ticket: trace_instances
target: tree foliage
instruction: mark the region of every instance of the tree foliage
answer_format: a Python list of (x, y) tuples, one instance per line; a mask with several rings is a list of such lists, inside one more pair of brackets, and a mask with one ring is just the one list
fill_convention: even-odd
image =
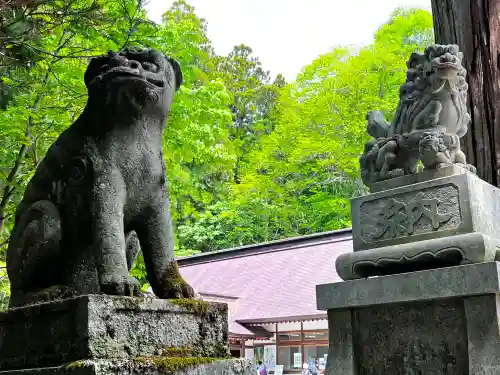
[(410, 54), (432, 43), (432, 17), (427, 11), (416, 9), (397, 9), (375, 35), (374, 43), (360, 49), (339, 47), (321, 56), (303, 69), (294, 82), (281, 88), (278, 93), (278, 100), (270, 116), (266, 120), (273, 124), (271, 131), (261, 137), (249, 150), (240, 166), (241, 181), (227, 185), (226, 198), (209, 207), (197, 222), (179, 228), (179, 234), (186, 246), (203, 251), (260, 242), (342, 228), (351, 226), (349, 199), (365, 192), (359, 179), (358, 159), (366, 140), (365, 117), (368, 111), (374, 109), (382, 110), (390, 118), (398, 102), (400, 85), (405, 81), (406, 61)]
[[(207, 25), (184, 0), (176, 1), (164, 15), (161, 25), (148, 21), (141, 0), (57, 0), (17, 3), (0, 9), (0, 212), (0, 255), (4, 254), (17, 205), (26, 185), (49, 146), (81, 112), (86, 101), (86, 90), (82, 79), (89, 57), (135, 45), (155, 48), (179, 60), (185, 81), (177, 95), (168, 121), (164, 145), (177, 239), (177, 255), (184, 255), (350, 226), (348, 198), (364, 193), (358, 178), (358, 158), (365, 140), (365, 115), (368, 110), (381, 109), (390, 115), (397, 104), (399, 85), (405, 80), (405, 62), (410, 53), (431, 42), (432, 26), (430, 13), (420, 10), (397, 10), (377, 32), (373, 44), (359, 49), (339, 47), (319, 57), (303, 69), (294, 82), (287, 84), (280, 74), (273, 81), (249, 46), (237, 45), (228, 56), (217, 56), (207, 35)], [(0, 262), (0, 305), (7, 290), (4, 264)], [(146, 284), (143, 261), (140, 257), (132, 273)]]

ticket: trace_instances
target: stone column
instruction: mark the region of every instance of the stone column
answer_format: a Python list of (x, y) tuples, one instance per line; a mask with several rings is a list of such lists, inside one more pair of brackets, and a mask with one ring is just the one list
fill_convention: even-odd
[(500, 190), (477, 177), (473, 166), (467, 164), (458, 140), (466, 134), (470, 116), (467, 112), (467, 94), (466, 71), (461, 65), (462, 56), (456, 45), (431, 45), (421, 54), (413, 53), (407, 63), (407, 81), (401, 87), (399, 104), (391, 122), (386, 121), (381, 111), (371, 111), (367, 117), (367, 131), (373, 138), (366, 143), (360, 162), (361, 177), (372, 193), (351, 200), (353, 252), (339, 256), (336, 260), (337, 273), (344, 282), (317, 286), (317, 309), (329, 311), (330, 346), (327, 375), (429, 375), (500, 374), (500, 340), (498, 312), (500, 241)]
[(329, 311), (330, 349), (327, 374), (331, 375), (426, 374), (460, 375), (465, 374), (500, 374), (500, 323), (498, 317), (498, 294), (500, 290), (500, 266), (498, 262), (500, 245), (500, 189), (488, 184), (461, 166), (456, 165), (380, 182), (371, 186), (372, 193), (352, 200), (353, 234), (353, 252), (339, 256), (336, 261), (337, 273), (345, 282), (317, 286), (318, 309)]
[(330, 342), (327, 375), (428, 374), (460, 375), (466, 374), (483, 375), (500, 374), (500, 323), (499, 319), (500, 262), (485, 262), (481, 263), (335, 283), (317, 286), (317, 296), (318, 310), (328, 310)]

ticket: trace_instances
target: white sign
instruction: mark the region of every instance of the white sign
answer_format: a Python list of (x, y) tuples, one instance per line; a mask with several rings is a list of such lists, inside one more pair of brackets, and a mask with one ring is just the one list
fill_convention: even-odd
[(274, 375), (283, 375), (284, 366), (282, 365), (277, 365), (275, 366)]
[(264, 349), (263, 361), (266, 365), (268, 368), (273, 369), (276, 365), (276, 345), (272, 345), (270, 346), (265, 346)]
[(319, 358), (319, 368), (320, 370), (324, 370), (326, 366), (326, 362), (325, 358)]
[(302, 366), (302, 353), (298, 352), (299, 353), (293, 353), (293, 368), (298, 368), (299, 370)]

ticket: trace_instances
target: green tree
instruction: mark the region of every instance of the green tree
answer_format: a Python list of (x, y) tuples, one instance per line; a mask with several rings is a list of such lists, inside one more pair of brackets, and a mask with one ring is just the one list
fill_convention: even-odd
[[(282, 75), (278, 75), (272, 84), (270, 73), (264, 69), (258, 58), (252, 55), (253, 51), (250, 47), (242, 44), (234, 47), (228, 56), (217, 56), (215, 60), (216, 70), (231, 94), (232, 100), (230, 107), (233, 115), (233, 125), (230, 131), (230, 137), (238, 151), (238, 166), (240, 161), (244, 160), (249, 151), (253, 149), (263, 135), (270, 134), (273, 129), (272, 114), (279, 96), (279, 90), (286, 83)], [(235, 170), (235, 181), (238, 181), (238, 170)]]
[[(364, 117), (369, 109), (382, 109), (390, 115), (397, 103), (399, 86), (405, 78), (404, 63), (410, 53), (431, 41), (432, 29), (430, 14), (420, 10), (398, 10), (377, 33), (374, 44), (356, 51), (341, 47), (321, 56), (301, 72), (294, 83), (287, 84), (280, 75), (273, 82), (249, 47), (240, 44), (227, 56), (216, 56), (206, 32), (207, 25), (184, 0), (176, 1), (164, 15), (162, 24), (154, 24), (147, 19), (140, 0), (59, 0), (51, 2), (30, 2), (7, 11), (0, 9), (0, 37), (3, 42), (0, 52), (0, 260), (8, 239), (15, 210), (26, 185), (49, 146), (81, 112), (86, 101), (86, 90), (82, 79), (89, 57), (135, 45), (156, 48), (178, 60), (182, 67), (185, 82), (178, 93), (170, 114), (164, 144), (173, 212), (178, 237), (177, 254), (183, 255), (349, 226), (348, 199), (364, 191), (358, 180), (358, 157), (366, 138)], [(7, 288), (4, 264), (0, 262), (0, 305), (5, 302)], [(144, 265), (140, 256), (132, 273), (146, 284)]]
[(167, 52), (181, 63), (185, 81), (177, 95), (171, 111), (164, 143), (168, 169), (169, 185), (172, 194), (174, 218), (178, 225), (196, 219), (206, 206), (215, 200), (219, 186), (231, 178), (236, 160), (236, 150), (229, 138), (232, 119), (230, 109), (231, 97), (223, 82), (215, 73), (215, 55), (210, 41), (206, 35), (206, 22), (195, 15), (194, 8), (182, 1), (176, 1), (163, 17), (164, 22), (154, 40), (150, 45)]
[[(210, 44), (204, 33), (202, 23), (193, 18), (189, 7), (182, 2), (177, 2), (165, 17), (165, 24), (155, 25), (147, 19), (141, 2), (134, 0), (104, 0), (97, 2), (81, 0), (66, 0), (55, 2), (41, 2), (35, 9), (21, 6), (22, 17), (14, 13), (9, 23), (24, 22), (34, 25), (27, 37), (9, 33), (8, 42), (19, 50), (2, 60), (6, 66), (1, 72), (2, 90), (9, 93), (9, 98), (4, 100), (0, 116), (0, 227), (2, 245), (1, 252), (5, 251), (16, 207), (20, 200), (26, 185), (49, 146), (59, 135), (82, 111), (86, 101), (86, 90), (83, 80), (88, 58), (105, 53), (110, 49), (117, 50), (136, 45), (156, 48), (180, 61), (186, 81), (178, 94), (170, 115), (164, 142), (167, 167), (175, 220), (182, 220), (198, 208), (190, 202), (201, 203), (214, 199), (206, 182), (214, 175), (233, 172), (235, 156), (227, 134), (233, 118), (229, 109), (230, 97), (222, 81), (209, 76), (207, 72), (214, 71)], [(89, 9), (89, 17), (76, 18), (78, 7)], [(55, 13), (59, 17), (60, 7), (68, 12), (55, 21), (49, 16)], [(141, 270), (142, 264), (138, 261), (137, 270)]]
[[(3, 259), (13, 221), (16, 207), (22, 196), (26, 185), (49, 146), (68, 125), (81, 113), (86, 101), (86, 89), (82, 79), (89, 57), (105, 53), (111, 49), (117, 50), (126, 46), (134, 35), (149, 35), (154, 26), (147, 20), (141, 3), (134, 0), (106, 1), (62, 0), (58, 1), (28, 3), (7, 11), (3, 9), (0, 18), (0, 36), (4, 42), (2, 46), (5, 52), (0, 55), (1, 108), (0, 113), (0, 207), (0, 235), (1, 243), (0, 254)], [(0, 294), (9, 289), (1, 282), (7, 280), (3, 272), (0, 276)]]
[(374, 43), (361, 49), (337, 48), (321, 56), (302, 70), (295, 82), (281, 89), (277, 106), (273, 115), (274, 131), (260, 139), (241, 165), (241, 182), (229, 185), (228, 200), (213, 205), (193, 226), (180, 228), (179, 233), (187, 245), (200, 250), (208, 250), (259, 242), (341, 228), (350, 226), (349, 198), (365, 193), (359, 178), (358, 159), (367, 138), (365, 127), (367, 111), (374, 109), (383, 110), (389, 118), (398, 104), (400, 86), (405, 80), (407, 58), (412, 52), (423, 49), (425, 45), (432, 43), (432, 17), (427, 11), (416, 9), (398, 9), (376, 33)]

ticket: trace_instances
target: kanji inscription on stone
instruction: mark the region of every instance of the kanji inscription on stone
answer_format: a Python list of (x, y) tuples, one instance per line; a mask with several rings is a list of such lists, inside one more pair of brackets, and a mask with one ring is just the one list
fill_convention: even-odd
[(433, 229), (437, 230), (442, 224), (447, 222), (452, 215), (440, 213), (439, 208), (440, 201), (436, 198), (425, 198), (423, 193), (419, 192), (413, 200), (406, 204), (395, 199), (391, 198), (388, 203), (378, 211), (374, 218), (378, 229), (372, 236), (373, 239), (379, 239), (385, 235), (389, 238), (394, 238), (400, 235), (410, 235), (414, 233), (414, 228), (418, 221), (425, 217), (430, 221)]

